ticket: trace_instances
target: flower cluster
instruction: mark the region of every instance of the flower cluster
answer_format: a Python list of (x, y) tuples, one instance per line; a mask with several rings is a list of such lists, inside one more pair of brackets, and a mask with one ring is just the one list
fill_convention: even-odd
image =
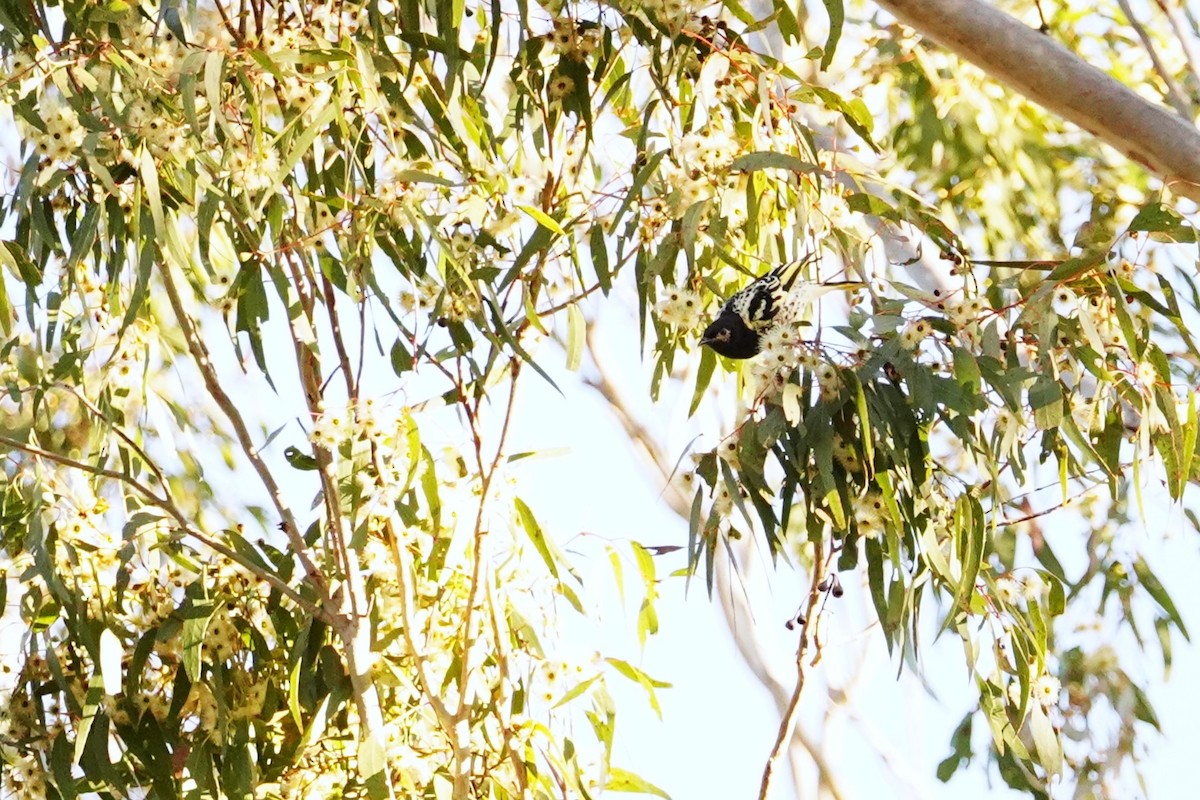
[[(198, 736), (220, 742), (224, 730), (217, 706), (227, 708), (232, 717), (257, 714), (276, 676), (258, 653), (254, 661), (238, 655), (245, 649), (240, 624), (252, 625), (266, 643), (275, 637), (267, 615), (267, 594), (250, 573), (221, 557), (203, 564), (177, 542), (165, 522), (144, 510), (127, 518), (123, 507), (112, 507), (76, 472), (42, 464), (39, 483), (45, 496), (54, 502), (43, 511), (43, 525), (53, 533), (39, 547), (53, 545), (50, 564), (58, 598), (65, 591), (78, 600), (70, 614), (47, 619), (46, 610), (59, 608), (50, 596), (50, 577), (25, 553), (30, 576), (23, 585), (26, 614), (39, 614), (38, 631), (23, 644), (21, 665), (8, 675), (15, 683), (0, 703), (0, 735), (5, 741), (4, 789), (19, 797), (44, 797), (49, 755), (80, 734), (78, 710), (88, 702), (89, 687), (109, 647), (123, 665), (137, 647), (141, 655), (138, 679), (114, 693), (108, 683), (98, 711), (118, 730), (127, 730), (148, 713), (184, 742)], [(218, 689), (203, 680), (194, 682), (177, 715), (170, 714), (185, 648), (178, 622), (182, 610), (209, 594), (223, 599), (211, 615), (199, 655), (204, 671), (222, 663), (223, 677)], [(103, 632), (97, 653), (94, 638), (83, 645), (73, 637), (71, 627), (81, 615)], [(36, 766), (36, 777), (25, 774)]]
[(854, 442), (847, 440), (840, 435), (835, 435), (832, 450), (834, 459), (843, 469), (852, 474), (860, 474), (864, 470), (858, 447)]
[(903, 347), (908, 350), (915, 350), (932, 334), (933, 330), (928, 320), (921, 318), (906, 323), (900, 334), (900, 341)]
[(668, 286), (664, 290), (656, 306), (656, 316), (664, 324), (686, 333), (695, 330), (701, 321), (701, 316), (703, 311), (701, 297), (693, 289)]
[(783, 319), (770, 327), (761, 337), (759, 355), (750, 363), (751, 379), (750, 383), (756, 395), (771, 397), (779, 393), (797, 368), (810, 368), (819, 362), (813, 351), (807, 349), (801, 335), (801, 326), (795, 321)]
[(938, 304), (938, 309), (942, 311), (949, 322), (957, 328), (965, 328), (978, 322), (981, 315), (989, 309), (983, 299), (977, 296), (967, 297), (954, 296)]
[(257, 197), (264, 191), (277, 185), (279, 176), (279, 162), (277, 152), (265, 142), (254, 142), (248, 139), (239, 146), (231, 147), (225, 151), (225, 162), (222, 172), (229, 182), (230, 189), (234, 196), (245, 194), (249, 197)]
[[(1061, 683), (1059, 679), (1048, 673), (1043, 673), (1032, 681), (1030, 688), (1030, 697), (1045, 710), (1057, 708), (1061, 692)], [(1015, 706), (1019, 704), (1021, 695), (1020, 682), (1012, 679), (1008, 687), (1008, 699)]]
[(547, 39), (560, 54), (573, 60), (582, 61), (592, 54), (599, 45), (601, 29), (595, 24), (587, 24), (570, 17), (559, 17), (554, 20), (552, 30), (546, 35)]
[(677, 32), (691, 19), (692, 15), (706, 4), (701, 2), (693, 2), (693, 0), (641, 0), (632, 4), (634, 8), (665, 27), (669, 30)]
[(38, 113), (46, 129), (33, 137), (35, 148), (40, 155), (51, 161), (65, 162), (72, 160), (83, 143), (86, 133), (75, 111), (59, 95), (48, 93), (43, 95), (38, 105)]
[(1003, 575), (995, 579), (992, 590), (995, 597), (1004, 608), (1016, 608), (1022, 602), (1030, 603), (1039, 602), (1045, 593), (1046, 586), (1040, 575), (1034, 571), (1018, 579), (1008, 575)]
[(685, 209), (700, 201), (711, 197), (728, 182), (727, 169), (732, 160), (742, 151), (742, 145), (734, 136), (731, 125), (722, 117), (717, 117), (708, 124), (704, 130), (685, 134), (674, 147), (674, 160), (664, 165), (663, 175), (668, 185), (672, 188), (677, 208)]
[(877, 491), (869, 491), (855, 501), (854, 508), (855, 522), (860, 536), (866, 538), (878, 538), (882, 536), (885, 530), (888, 519), (885, 502), (881, 494)]

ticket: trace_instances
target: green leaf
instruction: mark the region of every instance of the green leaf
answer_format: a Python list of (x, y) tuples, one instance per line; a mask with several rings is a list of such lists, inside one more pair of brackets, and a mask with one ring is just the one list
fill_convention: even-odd
[(526, 205), (520, 205), (518, 208), (537, 222), (542, 227), (559, 236), (564, 236), (565, 232), (559, 223), (542, 211), (532, 206)]
[(964, 348), (960, 347), (955, 347), (953, 355), (954, 372), (956, 381), (971, 391), (978, 391), (979, 385), (982, 378), (979, 366), (973, 354)]
[(864, 547), (867, 564), (867, 574), (870, 593), (877, 616), (883, 626), (885, 635), (885, 641), (890, 653), (894, 644), (894, 630), (888, 621), (891, 617), (887, 595), (887, 589), (883, 570), (884, 558), (880, 542), (876, 539), (868, 538), (865, 542)]
[(421, 446), (421, 458), (424, 464), (420, 477), (420, 485), (426, 501), (432, 530), (438, 530), (441, 525), (441, 517), (442, 507), (439, 484), (434, 463), (428, 449)]
[(766, 151), (757, 151), (737, 157), (730, 165), (729, 170), (751, 172), (767, 169), (782, 169), (790, 172), (808, 174), (822, 171), (818, 166), (790, 154)]
[(599, 678), (599, 675), (595, 675), (582, 681), (574, 686), (568, 691), (554, 704), (553, 708), (558, 708), (567, 704), (586, 693)]
[(836, 48), (841, 36), (845, 17), (845, 13), (843, 0), (822, 0), (829, 17), (829, 31), (820, 65), (821, 70), (827, 70), (835, 54)]
[(688, 413), (689, 418), (695, 413), (709, 385), (717, 363), (715, 352), (710, 347), (702, 347), (700, 362), (696, 375), (696, 382)]
[(861, 214), (873, 216), (887, 216), (894, 213), (895, 209), (886, 201), (869, 193), (863, 192), (850, 193), (846, 198), (847, 206), (850, 210)]
[(786, 0), (772, 0), (773, 12), (770, 17), (763, 20), (749, 23), (745, 33), (755, 32), (765, 26), (767, 22), (774, 21), (784, 42), (790, 43), (799, 41), (801, 34), (801, 27), (797, 17), (797, 8)]
[(621, 674), (630, 680), (640, 685), (646, 690), (651, 707), (661, 719), (662, 713), (656, 694), (656, 688), (669, 688), (672, 684), (654, 679), (643, 671), (623, 660), (610, 657), (604, 660), (613, 667)]
[(1143, 558), (1139, 557), (1133, 563), (1134, 572), (1140, 584), (1160, 606), (1180, 631), (1183, 636), (1190, 641), (1190, 637), (1186, 627), (1171, 597), (1157, 577), (1151, 570)]
[(593, 268), (602, 291), (607, 297), (612, 287), (612, 274), (610, 270), (608, 249), (603, 226), (598, 224), (591, 228), (589, 236), (589, 247)]
[[(862, 461), (868, 478), (874, 473), (875, 465), (875, 453), (871, 421), (868, 400), (862, 383), (853, 372), (847, 371), (847, 380), (852, 383), (855, 395), (855, 400), (859, 426), (860, 440), (863, 452)], [(894, 518), (899, 523), (899, 517), (893, 500), (891, 504)]]
[(1039, 286), (1051, 283), (1069, 281), (1097, 268), (1104, 263), (1107, 255), (1106, 251), (1086, 253), (1081, 256), (1061, 261), (1046, 277), (1044, 282), (1039, 282)]
[(1052, 617), (1062, 615), (1065, 610), (1065, 592), (1062, 581), (1051, 572), (1046, 571), (1042, 573), (1049, 587), (1048, 600), (1048, 609), (1049, 613)]
[(953, 734), (951, 740), (952, 753), (938, 765), (936, 775), (941, 782), (947, 782), (963, 761), (970, 759), (972, 755), (971, 734), (974, 714), (967, 713)]
[(1191, 478), (1192, 466), (1195, 454), (1198, 433), (1200, 428), (1195, 391), (1189, 391), (1188, 395), (1186, 420), (1182, 432), (1183, 438), (1179, 476), (1179, 492), (1176, 496), (1182, 496), (1183, 488)]
[[(94, 675), (89, 682), (88, 690), (84, 700), (83, 712), (75, 733), (75, 746), (71, 766), (78, 766), (83, 758), (93, 731), (93, 727), (100, 712), (100, 706), (105, 693), (99, 675)], [(103, 746), (107, 749), (107, 742), (102, 742)]]
[(390, 787), (390, 777), (387, 769), (388, 761), (384, 745), (381, 739), (382, 731), (372, 729), (360, 743), (357, 752), (357, 763), (359, 773), (366, 783), (369, 796), (374, 799), (388, 798), (393, 796)]
[(1049, 776), (1053, 777), (1061, 774), (1063, 766), (1063, 756), (1061, 743), (1052, 723), (1039, 703), (1031, 703), (1028, 718), (1033, 742), (1039, 761)]
[(1151, 725), (1157, 730), (1161, 732), (1161, 725), (1155, 712), (1145, 692), (1135, 683), (1129, 683), (1135, 697), (1134, 712), (1136, 718)]
[(669, 688), (673, 685), (668, 682), (662, 681), (652, 678), (644, 672), (625, 661), (620, 659), (609, 657), (604, 660), (615, 668), (619, 672), (626, 677), (644, 686), (655, 688)]
[(1181, 215), (1172, 208), (1157, 202), (1153, 202), (1141, 208), (1129, 224), (1127, 231), (1140, 231), (1161, 234), (1166, 240), (1183, 243), (1196, 242), (1196, 231)]
[[(0, 334), (7, 338), (12, 334), (12, 324), (15, 319), (15, 312), (10, 302), (5, 281), (2, 275), (0, 275)], [(2, 247), (3, 243), (0, 243), (0, 252), (4, 251)]]
[(599, 742), (605, 746), (606, 757), (611, 757), (613, 729), (615, 714), (611, 709), (611, 701), (601, 685), (593, 702), (600, 707), (601, 714), (590, 710), (585, 712)]
[(324, 735), (328, 722), (327, 716), (331, 699), (331, 695), (326, 695), (321, 700), (303, 733), (298, 744), (297, 750), (301, 752), (313, 742), (320, 741)]
[[(317, 136), (325, 132), (332, 121), (342, 113), (338, 103), (330, 102), (323, 107), (316, 118), (296, 137), (291, 141), (291, 145), (276, 174), (273, 178), (272, 186), (264, 192), (259, 204), (260, 211), (269, 203), (279, 190), (285, 180), (292, 172), (303, 156), (310, 151)], [(274, 145), (262, 144), (261, 147), (270, 147)], [(304, 117), (297, 117), (301, 121)]]
[(568, 321), (567, 354), (566, 368), (570, 371), (574, 372), (578, 371), (581, 365), (586, 338), (586, 322), (582, 313), (577, 304), (571, 304), (566, 308)]
[(1034, 413), (1035, 425), (1042, 430), (1047, 430), (1058, 427), (1062, 423), (1063, 417), (1063, 396), (1060, 384), (1051, 377), (1044, 375), (1040, 375), (1028, 392), (1028, 401), (1031, 409)]
[(528, 505), (519, 498), (515, 498), (514, 503), (519, 519), (524, 530), (550, 572), (554, 577), (559, 578), (559, 566), (551, 547)]
[(505, 322), (501, 311), (490, 296), (486, 301), (486, 305), (492, 318), (496, 338), (492, 337), (491, 332), (487, 329), (482, 330), (485, 336), (495, 342), (502, 340), (511, 348), (513, 352), (529, 365), (551, 386), (561, 394), (559, 387), (546, 371), (537, 363), (523, 346), (516, 339)]
[(148, 149), (144, 147), (140, 150), (139, 167), (139, 175), (141, 176), (143, 192), (149, 206), (155, 229), (159, 233), (164, 232), (164, 214), (157, 170), (154, 160)]
[[(122, 332), (133, 322), (146, 300), (148, 293), (151, 272), (159, 256), (158, 238), (154, 236), (147, 236), (143, 239), (139, 254), (137, 278), (121, 322), (121, 328)], [(159, 228), (159, 234), (163, 235), (167, 233), (163, 228)], [(163, 264), (162, 269), (170, 269), (169, 265)]]
[(89, 206), (80, 225), (71, 238), (71, 249), (69, 258), (63, 267), (64, 273), (71, 274), (87, 255), (96, 239), (104, 206), (100, 202)]
[(208, 623), (215, 608), (215, 603), (210, 600), (193, 602), (190, 607), (181, 610), (184, 620), (181, 633), (181, 643), (183, 650), (183, 665), (189, 679), (194, 683), (199, 682), (201, 678), (201, 651)]
[(703, 484), (697, 488), (694, 495), (689, 517), (688, 541), (688, 573), (689, 579), (698, 566), (703, 545), (700, 538), (704, 489)]
[(653, 596), (647, 595), (643, 600), (639, 608), (637, 624), (637, 632), (640, 645), (644, 647), (649, 636), (656, 635), (659, 629), (659, 624), (657, 612)]
[(0, 263), (6, 266), (24, 282), (31, 289), (40, 286), (43, 276), (43, 270), (31, 260), (23, 247), (17, 242), (9, 240), (0, 240)]
[(608, 781), (605, 787), (606, 791), (639, 793), (650, 794), (669, 800), (670, 796), (660, 788), (652, 784), (634, 773), (619, 768), (611, 767), (608, 773)]
[(983, 512), (978, 499), (964, 495), (959, 497), (955, 506), (954, 521), (956, 554), (962, 572), (955, 592), (956, 607), (964, 612), (968, 612), (971, 607), (971, 601), (976, 591), (976, 582), (983, 560), (985, 536)]

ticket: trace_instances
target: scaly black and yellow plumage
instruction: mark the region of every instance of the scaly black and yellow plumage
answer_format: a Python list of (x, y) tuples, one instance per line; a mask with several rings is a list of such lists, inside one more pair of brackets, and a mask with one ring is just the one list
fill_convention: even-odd
[[(762, 335), (773, 323), (781, 310), (788, 301), (788, 296), (802, 268), (811, 263), (813, 255), (778, 266), (736, 293), (725, 302), (716, 318), (705, 330), (700, 341), (700, 345), (707, 345), (719, 354), (732, 359), (743, 359), (752, 357), (760, 351)], [(816, 295), (836, 289), (851, 290), (861, 288), (865, 285), (857, 280), (815, 284), (809, 288), (816, 289)]]

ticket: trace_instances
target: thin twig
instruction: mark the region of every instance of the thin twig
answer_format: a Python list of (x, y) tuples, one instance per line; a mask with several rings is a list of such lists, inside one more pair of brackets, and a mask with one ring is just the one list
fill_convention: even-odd
[[(337, 478), (333, 471), (332, 454), (322, 444), (314, 444), (314, 452), (318, 465), (318, 474), (322, 488), (321, 494), (327, 523), (325, 533), (329, 551), (333, 554), (338, 572), (347, 577), (352, 571), (342, 525)], [(322, 411), (323, 382), (320, 362), (313, 350), (303, 341), (296, 328), (295, 319), (290, 308), (288, 314), (288, 331), (292, 342), (299, 380), (310, 417), (315, 420)], [(304, 269), (306, 263), (299, 259), (295, 251), (289, 248), (281, 252), (277, 267), (281, 261), (290, 273), (290, 285), (295, 291), (300, 310), (304, 316), (309, 332), (314, 332), (314, 298), (307, 290), (306, 281), (315, 285), (315, 277)], [(359, 611), (358, 593), (352, 584), (348, 598), (351, 612), (357, 615)]]
[(1200, 82), (1200, 53), (1197, 49), (1194, 39), (1185, 29), (1184, 21), (1180, 17), (1180, 8), (1170, 6), (1163, 0), (1156, 0), (1158, 7), (1166, 17), (1184, 53), (1193, 80)]
[(1141, 41), (1144, 48), (1149, 56), (1154, 67), (1163, 81), (1166, 89), (1165, 95), (1168, 102), (1182, 116), (1186, 119), (1192, 119), (1192, 113), (1180, 87), (1166, 67), (1146, 29), (1136, 17), (1130, 5), (1128, 0), (1117, 0), (1118, 4)]
[(244, 43), (244, 33), (234, 26), (221, 0), (214, 0), (214, 4), (218, 12), (224, 26), (239, 47)]
[[(507, 631), (502, 631), (500, 619), (497, 609), (498, 604), (495, 594), (494, 582), (489, 579), (486, 583), (487, 602), (494, 641), (494, 650), (492, 654), (497, 663), (501, 685), (511, 685), (508, 653), (505, 644), (508, 638)], [(497, 712), (501, 716), (502, 730), (508, 757), (512, 765), (521, 797), (526, 798), (529, 794), (525, 763), (515, 744), (510, 715), (506, 703), (501, 702), (496, 704)]]
[(819, 654), (819, 644), (815, 640), (815, 629), (819, 603), (824, 594), (819, 588), (829, 566), (819, 543), (813, 558), (813, 570), (809, 594), (804, 613), (804, 621), (801, 626), (801, 634), (796, 656), (797, 679), (789, 704), (780, 723), (775, 744), (765, 764), (759, 792), (759, 800), (766, 800), (777, 764), (787, 749), (793, 732), (799, 722), (799, 705), (806, 678), (805, 666), (806, 656), (810, 641), (817, 645)]
[(343, 373), (348, 397), (356, 401), (358, 397), (358, 390), (355, 373), (352, 371), (350, 359), (344, 343), (340, 321), (336, 308), (336, 297), (333, 286), (328, 277), (322, 272), (321, 277), (324, 301), (337, 354), (340, 368)]
[(385, 523), (390, 545), (397, 570), (397, 580), (400, 584), (399, 599), (403, 637), (408, 650), (412, 657), (421, 688), (442, 725), (447, 737), (452, 737), (454, 733), (455, 716), (450, 713), (443, 700), (437, 684), (428, 674), (428, 663), (423, 653), (418, 649), (414, 635), (414, 627), (412, 587), (406, 579), (415, 572), (407, 551), (401, 544), (392, 520), (388, 519)]
[[(471, 643), (471, 630), (477, 597), (483, 573), (485, 531), (483, 522), (489, 490), (503, 454), (515, 406), (516, 387), (522, 363), (519, 359), (511, 359), (510, 364), (511, 375), (509, 395), (494, 455), (489, 465), (485, 468), (480, 455), (480, 434), (477, 428), (477, 417), (478, 405), (482, 398), (476, 400), (476, 410), (472, 411), (465, 397), (462, 401), (474, 437), (477, 462), (481, 476), (481, 490), (475, 522), (472, 569), (462, 629), (459, 684), (461, 692), (459, 705), (455, 714), (456, 730), (460, 722), (465, 720), (468, 709), (466, 689), (470, 665), (468, 655)], [(459, 744), (456, 739), (456, 758), (459, 762), (455, 776), (455, 797), (465, 797), (467, 789), (467, 774), (463, 764)]]
[[(685, 521), (690, 513), (689, 499), (678, 490), (679, 483), (671, 479), (675, 470), (656, 436), (632, 414), (627, 403), (596, 356), (593, 337), (594, 326), (588, 324), (587, 339), (598, 377), (585, 379), (589, 385), (601, 394), (624, 428), (629, 439), (640, 446), (665, 483), (662, 499)], [(768, 690), (782, 714), (790, 699), (790, 689), (781, 682), (763, 656), (763, 643), (754, 637), (753, 628), (741, 631), (734, 622), (739, 609), (752, 618), (751, 600), (745, 591), (735, 591), (731, 585), (717, 592), (729, 629), (746, 664)], [(844, 796), (834, 777), (836, 773), (822, 752), (820, 746), (801, 725), (797, 724), (793, 729), (788, 752), (794, 767), (798, 762), (797, 747), (808, 755), (833, 800), (840, 800)], [(718, 583), (731, 580), (724, 569), (718, 569), (715, 576)], [(794, 777), (799, 787), (800, 772), (793, 768)]]
[(114, 433), (132, 449), (153, 472), (168, 501), (174, 503), (171, 493), (169, 484), (155, 460), (151, 459), (141, 446), (121, 427), (113, 423), (103, 412), (100, 408), (93, 403), (73, 385), (64, 386), (92, 413), (107, 424), (110, 430)]
[[(327, 541), (340, 569), (343, 581), (339, 587), (341, 607), (335, 630), (345, 646), (344, 656), (361, 729), (369, 735), (380, 732), (384, 725), (383, 711), (376, 684), (371, 678), (375, 657), (371, 648), (371, 628), (367, 615), (369, 608), (364, 579), (357, 555), (350, 547), (344, 524), (337, 478), (331, 453), (324, 446), (316, 446), (316, 451), (327, 523)], [(293, 345), (300, 382), (309, 411), (314, 418), (320, 413), (323, 389), (320, 363), (313, 349), (298, 334), (294, 315), (288, 311), (288, 329)], [(316, 275), (294, 250), (284, 252), (282, 260), (291, 273), (291, 284), (299, 297), (300, 310), (310, 331), (314, 330), (315, 298), (318, 291)], [(343, 365), (351, 407), (356, 402), (357, 396), (336, 317), (332, 316), (336, 348), (344, 359)], [(329, 311), (333, 314), (333, 297), (329, 297)]]

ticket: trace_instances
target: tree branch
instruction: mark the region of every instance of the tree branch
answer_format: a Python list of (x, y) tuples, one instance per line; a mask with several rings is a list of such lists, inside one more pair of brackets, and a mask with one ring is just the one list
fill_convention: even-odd
[[(322, 607), (313, 604), (288, 584), (272, 573), (265, 571), (258, 565), (233, 549), (192, 527), (187, 519), (171, 499), (169, 493), (161, 497), (131, 474), (85, 463), (6, 436), (0, 436), (0, 445), (86, 473), (124, 483), (133, 489), (152, 505), (167, 513), (175, 522), (180, 532), (243, 567), (295, 602), (300, 608), (325, 622), (333, 622)], [(167, 485), (163, 480), (164, 492)]]
[(321, 604), (333, 617), (338, 611), (331, 605), (324, 576), (311, 557), (295, 518), (283, 497), (283, 492), (260, 455), (239, 410), (222, 385), (210, 358), (208, 350), (185, 306), (176, 285), (170, 264), (164, 263), (159, 271), (171, 306), (192, 358), (201, 374), (207, 391), (232, 425), (244, 453), (267, 490), (283, 522), (282, 530), (321, 598)]
[(1191, 77), (1195, 80), (1200, 80), (1200, 56), (1193, 38), (1187, 31), (1179, 9), (1172, 5), (1168, 5), (1164, 0), (1156, 0), (1156, 4), (1167, 19), (1170, 26), (1179, 43), (1187, 61)]
[(1174, 192), (1200, 202), (1200, 134), (1190, 122), (1147, 100), (1042, 33), (979, 0), (878, 0), (878, 4), (903, 22), (984, 70), (994, 79), (1023, 94), (1046, 109), (1083, 128), (1163, 179)]

